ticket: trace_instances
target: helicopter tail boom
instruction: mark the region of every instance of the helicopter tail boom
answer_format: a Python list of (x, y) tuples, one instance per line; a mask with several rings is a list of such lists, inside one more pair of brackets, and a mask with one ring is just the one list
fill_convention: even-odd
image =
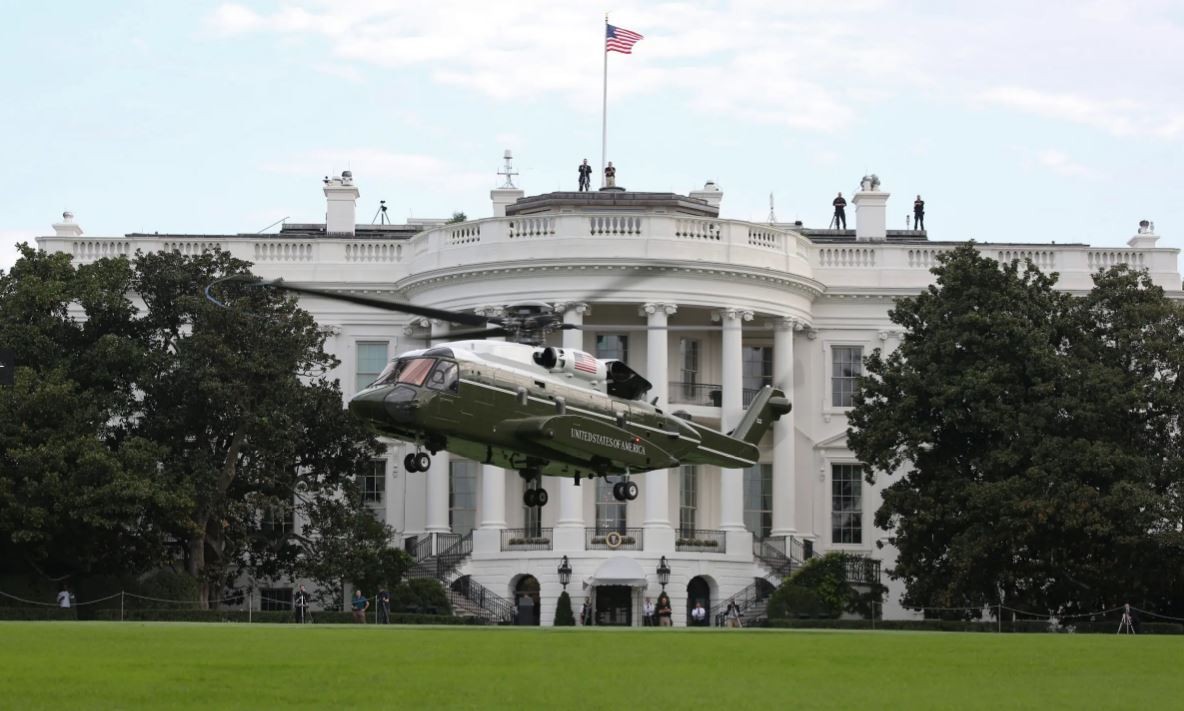
[(737, 427), (729, 434), (733, 437), (757, 446), (774, 422), (792, 409), (792, 405), (785, 396), (783, 392), (770, 386), (765, 386), (756, 395)]

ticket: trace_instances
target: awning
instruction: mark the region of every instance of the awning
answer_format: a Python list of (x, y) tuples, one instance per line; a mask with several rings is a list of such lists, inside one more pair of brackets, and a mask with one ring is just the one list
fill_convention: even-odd
[(607, 560), (601, 564), (594, 574), (585, 581), (585, 586), (603, 586), (614, 585), (636, 587), (647, 587), (648, 583), (645, 573), (640, 564), (631, 558), (621, 557), (616, 557)]

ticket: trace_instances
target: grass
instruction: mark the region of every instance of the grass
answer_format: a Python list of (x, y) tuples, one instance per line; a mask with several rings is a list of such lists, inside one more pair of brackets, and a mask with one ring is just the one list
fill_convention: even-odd
[(1178, 708), (1184, 693), (1184, 638), (1151, 636), (734, 630), (636, 630), (381, 627), (150, 623), (0, 623), (0, 709), (172, 708), (424, 708), (725, 709), (925, 709)]

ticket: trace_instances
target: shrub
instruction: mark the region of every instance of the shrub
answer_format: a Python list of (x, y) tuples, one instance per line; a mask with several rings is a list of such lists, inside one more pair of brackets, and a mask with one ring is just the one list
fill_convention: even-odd
[(570, 595), (564, 590), (558, 598), (554, 622), (554, 626), (575, 626), (575, 619), (571, 604)]
[(794, 584), (785, 584), (772, 594), (768, 606), (768, 618), (837, 618), (841, 612), (841, 608), (837, 610), (830, 605), (814, 590)]
[(392, 611), (420, 613), (431, 612), (438, 614), (447, 615), (452, 613), (450, 602), (447, 593), (439, 581), (429, 578), (412, 578), (398, 585), (392, 592)]
[[(787, 579), (771, 599), (769, 616), (838, 618), (843, 612), (855, 613), (870, 618), (877, 609), (886, 588), (878, 583), (870, 585), (868, 592), (862, 592), (847, 581), (847, 565), (854, 557), (844, 553), (832, 552), (823, 556), (810, 559)], [(774, 608), (780, 615), (774, 615)]]
[(77, 608), (41, 607), (0, 607), (0, 620), (17, 621), (71, 620), (77, 619)]

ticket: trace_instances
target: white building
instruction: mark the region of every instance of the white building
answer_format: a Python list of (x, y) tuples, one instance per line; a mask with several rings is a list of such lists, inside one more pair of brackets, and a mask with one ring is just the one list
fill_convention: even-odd
[[(349, 172), (325, 182), (326, 224), (286, 224), (279, 234), (86, 236), (68, 212), (40, 246), (70, 253), (80, 262), (143, 250), (195, 252), (217, 246), (253, 263), (257, 274), (293, 282), (395, 297), (438, 308), (494, 313), (508, 305), (544, 301), (584, 328), (556, 334), (555, 344), (625, 361), (652, 381), (660, 406), (727, 429), (736, 422), (750, 393), (769, 382), (785, 391), (795, 407), (763, 441), (761, 464), (746, 471), (696, 467), (640, 474), (641, 496), (618, 504), (602, 481), (545, 480), (551, 502), (540, 510), (522, 505), (524, 481), (515, 473), (439, 454), (425, 475), (403, 471), (404, 448), (396, 444), (365, 479), (370, 504), (430, 570), (488, 610), (500, 611), (529, 594), (542, 624), (550, 624), (561, 587), (557, 568), (566, 555), (574, 609), (595, 593), (598, 622), (639, 624), (642, 600), (660, 593), (657, 569), (665, 561), (677, 626), (697, 599), (714, 609), (733, 596), (758, 597), (809, 551), (849, 550), (891, 566), (893, 553), (872, 523), (881, 488), (865, 484), (845, 440), (847, 413), (862, 357), (873, 349), (894, 350), (901, 337), (886, 317), (895, 297), (914, 294), (931, 283), (936, 256), (957, 243), (929, 241), (925, 232), (885, 230), (888, 193), (866, 179), (854, 196), (854, 231), (809, 229), (789, 224), (758, 224), (719, 216), (723, 192), (711, 182), (685, 196), (619, 190), (530, 196), (510, 185), (492, 191), (492, 216), (456, 224), (357, 225), (358, 188)], [(390, 358), (445, 333), (448, 325), (314, 297), (303, 303), (332, 334), (328, 347), (342, 360), (337, 376), (347, 399), (373, 379)], [(1145, 224), (1123, 250), (1076, 244), (981, 244), (983, 253), (1001, 260), (1026, 259), (1061, 274), (1060, 288), (1084, 292), (1097, 269), (1124, 262), (1148, 270), (1154, 282), (1179, 295), (1178, 249), (1159, 247), (1153, 229)], [(669, 331), (598, 328), (597, 324), (680, 327)], [(904, 616), (892, 589), (884, 616)], [(855, 573), (880, 575), (877, 565)]]

